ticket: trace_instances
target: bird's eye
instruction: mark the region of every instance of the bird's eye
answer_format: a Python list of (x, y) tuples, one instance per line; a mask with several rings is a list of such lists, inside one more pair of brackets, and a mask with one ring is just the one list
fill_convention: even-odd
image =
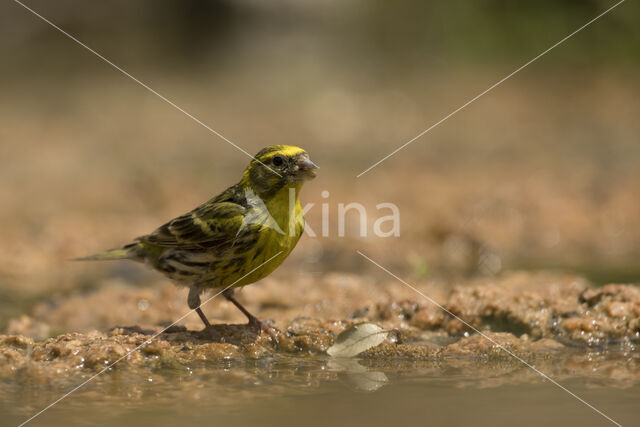
[(284, 162), (283, 158), (281, 156), (277, 155), (273, 157), (273, 164), (276, 166), (282, 166), (282, 165)]

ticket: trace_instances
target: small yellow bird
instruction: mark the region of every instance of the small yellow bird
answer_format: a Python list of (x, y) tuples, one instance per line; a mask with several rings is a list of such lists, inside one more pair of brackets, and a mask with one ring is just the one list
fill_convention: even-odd
[(298, 147), (282, 145), (271, 145), (261, 150), (250, 163), (239, 182), (193, 210), (170, 221), (149, 234), (138, 238), (134, 243), (78, 260), (110, 260), (127, 259), (142, 262), (161, 272), (177, 284), (189, 287), (188, 306), (196, 311), (206, 326), (211, 326), (200, 307), (200, 296), (206, 289), (219, 288), (225, 289), (222, 294), (248, 317), (250, 327), (270, 330), (235, 299), (232, 289), (253, 283), (267, 276), (279, 266), (295, 247), (304, 229), (304, 219), (299, 197), (300, 189), (305, 181), (314, 178), (317, 167), (310, 159), (306, 151)]

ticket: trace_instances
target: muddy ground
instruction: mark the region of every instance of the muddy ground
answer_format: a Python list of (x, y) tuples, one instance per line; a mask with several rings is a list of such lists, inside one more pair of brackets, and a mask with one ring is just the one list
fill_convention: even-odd
[[(37, 305), (30, 314), (11, 319), (5, 335), (0, 337), (0, 375), (3, 380), (52, 385), (76, 381), (103, 370), (135, 373), (151, 377), (166, 375), (166, 368), (185, 370), (202, 369), (203, 363), (259, 363), (266, 360), (308, 360), (297, 364), (313, 363), (332, 368), (327, 372), (344, 372), (362, 379), (364, 388), (376, 386), (370, 372), (421, 368), (474, 372), (475, 378), (486, 378), (488, 384), (539, 380), (514, 355), (561, 378), (578, 376), (628, 387), (640, 381), (640, 354), (636, 351), (640, 341), (640, 289), (630, 285), (608, 285), (596, 288), (583, 278), (562, 273), (509, 273), (498, 278), (469, 280), (450, 289), (425, 281), (414, 286), (470, 325), (466, 325), (398, 281), (335, 273), (323, 277), (301, 276), (286, 282), (269, 278), (238, 293), (248, 308), (277, 329), (277, 341), (244, 325), (244, 318), (230, 303), (216, 297), (203, 308), (215, 325), (205, 330), (193, 312), (173, 326), (173, 321), (188, 312), (185, 291), (168, 284), (155, 288), (135, 288), (125, 284), (110, 282), (99, 290)], [(392, 331), (384, 343), (361, 354), (359, 361), (328, 358), (326, 350), (344, 328), (362, 321), (372, 322)], [(268, 374), (269, 367), (257, 367), (252, 373), (258, 378)]]

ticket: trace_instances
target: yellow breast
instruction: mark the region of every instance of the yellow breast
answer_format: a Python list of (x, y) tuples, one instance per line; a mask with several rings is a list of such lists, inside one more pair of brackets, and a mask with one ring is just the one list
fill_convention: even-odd
[(273, 197), (263, 203), (252, 203), (252, 212), (247, 213), (257, 218), (260, 218), (263, 225), (260, 230), (254, 253), (242, 269), (247, 276), (235, 284), (234, 287), (244, 286), (255, 282), (265, 277), (275, 270), (286, 258), (295, 247), (304, 229), (304, 218), (302, 214), (302, 208), (298, 197), (300, 186), (286, 187), (277, 192)]

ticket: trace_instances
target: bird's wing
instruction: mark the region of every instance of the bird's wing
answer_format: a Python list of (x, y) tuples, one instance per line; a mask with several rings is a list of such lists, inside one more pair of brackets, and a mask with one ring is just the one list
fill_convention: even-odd
[(166, 248), (179, 247), (184, 249), (197, 248), (204, 248), (216, 246), (233, 241), (242, 227), (247, 208), (242, 204), (242, 200), (236, 200), (226, 192), (202, 205), (190, 212), (176, 218), (163, 225), (150, 234), (137, 238), (141, 242)]

